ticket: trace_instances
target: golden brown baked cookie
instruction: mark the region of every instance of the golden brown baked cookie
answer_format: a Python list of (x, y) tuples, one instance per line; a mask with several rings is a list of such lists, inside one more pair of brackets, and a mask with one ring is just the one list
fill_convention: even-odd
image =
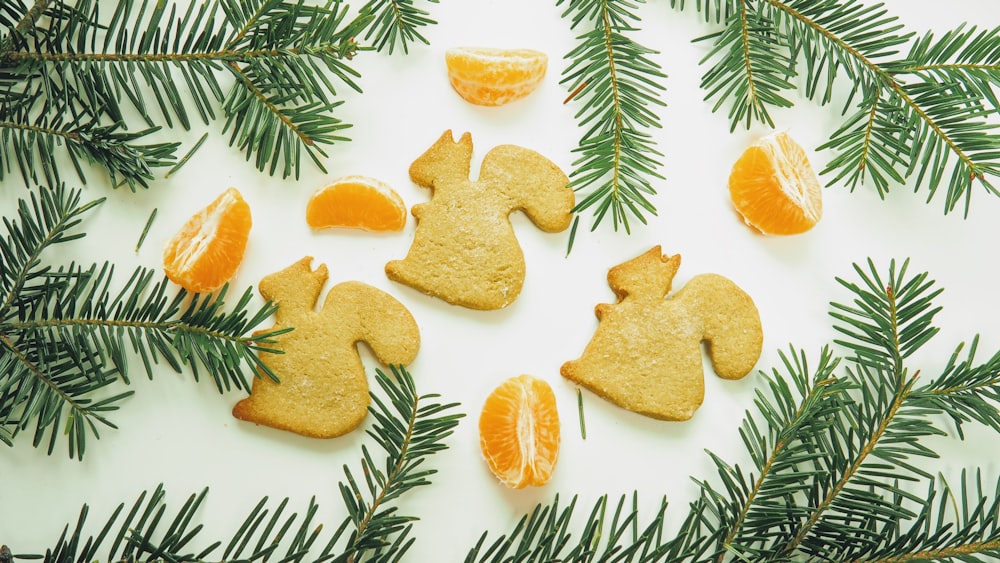
[(731, 280), (716, 274), (698, 274), (671, 297), (667, 297), (680, 264), (680, 256), (661, 255), (661, 248), (657, 246), (637, 257), (610, 269), (607, 280), (619, 300), (614, 304), (598, 304), (595, 311), (599, 324), (581, 358), (562, 365), (561, 374), (619, 406), (658, 419), (679, 421), (689, 419), (703, 402), (704, 388), (701, 342), (707, 342), (709, 357), (717, 375), (725, 379), (738, 379), (750, 372), (760, 358), (763, 336), (758, 310), (750, 297)]
[(544, 232), (563, 231), (570, 225), (575, 198), (566, 176), (556, 165), (537, 152), (513, 145), (497, 145), (485, 155), (478, 179), (473, 182), (469, 177), (473, 147), (471, 135), (465, 132), (456, 143), (450, 130), (410, 166), (409, 173), (414, 183), (432, 190), (431, 201), (413, 206), (412, 213), (417, 222), (414, 240), (404, 260), (389, 261), (384, 270), (389, 278), (451, 303), (474, 309), (487, 310), (503, 308), (515, 300), (522, 288), (526, 268), (523, 254), (509, 219), (511, 212), (522, 211)]
[(339, 283), (330, 289), (320, 310), (314, 310), (322, 288), (328, 277), (326, 265), (311, 270), (311, 257), (305, 257), (284, 270), (264, 277), (259, 284), (260, 294), (277, 305), (275, 330), (291, 327), (295, 330), (277, 336), (273, 347), (282, 350), (282, 354), (263, 354), (260, 359), (278, 376), (279, 384), (264, 376), (254, 379), (250, 396), (238, 402), (232, 410), (236, 418), (312, 437), (330, 438), (342, 435), (358, 427), (365, 418), (370, 401), (368, 379), (356, 346), (364, 341), (383, 364), (408, 364), (414, 360), (420, 345), (419, 329), (410, 312), (390, 294), (361, 282), (351, 281)]

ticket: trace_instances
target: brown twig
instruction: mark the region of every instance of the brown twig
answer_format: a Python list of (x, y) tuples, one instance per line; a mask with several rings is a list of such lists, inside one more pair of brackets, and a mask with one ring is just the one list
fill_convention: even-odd
[[(0, 44), (0, 59), (3, 59), (13, 51), (16, 40), (21, 40), (33, 28), (35, 23), (41, 16), (49, 4), (50, 0), (35, 0), (33, 5)], [(1, 560), (0, 563), (5, 563)]]

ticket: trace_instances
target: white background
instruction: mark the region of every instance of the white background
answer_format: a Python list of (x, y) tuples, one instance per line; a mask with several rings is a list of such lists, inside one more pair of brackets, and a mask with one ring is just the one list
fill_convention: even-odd
[[(832, 338), (828, 303), (851, 298), (834, 277), (855, 278), (851, 264), (873, 259), (883, 272), (891, 259), (911, 259), (911, 272), (927, 272), (946, 290), (938, 299), (940, 333), (910, 364), (927, 376), (936, 375), (956, 345), (981, 334), (981, 360), (1000, 348), (998, 273), (994, 251), (1000, 200), (976, 192), (970, 217), (943, 214), (941, 197), (925, 204), (927, 192), (898, 185), (883, 202), (868, 185), (851, 192), (840, 184), (824, 190), (824, 219), (807, 234), (783, 238), (759, 236), (743, 225), (730, 206), (726, 185), (729, 168), (743, 148), (768, 131), (760, 126), (731, 133), (725, 112), (713, 113), (699, 86), (706, 46), (690, 40), (713, 30), (692, 10), (676, 12), (663, 0), (641, 5), (638, 41), (660, 52), (654, 58), (668, 75), (656, 145), (665, 155), (654, 203), (660, 214), (628, 235), (603, 226), (592, 234), (585, 214), (572, 255), (565, 256), (568, 233), (542, 234), (521, 214), (511, 217), (527, 260), (527, 277), (521, 297), (504, 311), (484, 312), (454, 307), (386, 279), (383, 264), (406, 255), (415, 227), (411, 216), (403, 233), (311, 232), (304, 221), (305, 202), (313, 191), (339, 175), (364, 174), (385, 180), (412, 206), (430, 195), (407, 179), (407, 166), (447, 129), (472, 132), (475, 148), (473, 175), (488, 148), (507, 142), (538, 150), (569, 172), (581, 134), (559, 79), (575, 37), (559, 6), (534, 0), (466, 0), (429, 6), (439, 24), (423, 31), (431, 45), (412, 45), (409, 55), (362, 53), (355, 60), (363, 95), (345, 89), (340, 116), (351, 124), (351, 142), (331, 147), (325, 175), (306, 162), (299, 181), (264, 176), (226, 144), (221, 122), (168, 134), (185, 142), (182, 153), (207, 130), (210, 139), (178, 173), (142, 192), (114, 191), (95, 179), (85, 187), (85, 198), (109, 197), (83, 224), (89, 236), (48, 255), (52, 263), (114, 261), (121, 283), (135, 266), (160, 268), (162, 245), (187, 218), (231, 185), (240, 189), (252, 208), (254, 223), (245, 260), (232, 284), (241, 289), (307, 255), (330, 267), (331, 283), (357, 279), (390, 292), (410, 309), (421, 328), (422, 347), (410, 369), (421, 393), (438, 393), (468, 414), (448, 441), (449, 449), (427, 461), (435, 469), (434, 484), (407, 495), (400, 512), (420, 516), (408, 561), (458, 561), (486, 529), (494, 539), (535, 504), (579, 494), (582, 517), (601, 493), (616, 497), (637, 490), (646, 515), (666, 496), (670, 525), (681, 519), (696, 488), (689, 477), (711, 478), (707, 449), (733, 461), (744, 461), (737, 428), (763, 372), (779, 366), (777, 351), (803, 348), (813, 360)], [(208, 485), (202, 541), (231, 538), (235, 526), (262, 497), (285, 498), (301, 511), (313, 495), (321, 505), (318, 520), (334, 529), (345, 515), (337, 488), (345, 464), (359, 472), (360, 445), (374, 445), (361, 430), (330, 441), (308, 439), (234, 420), (229, 411), (241, 394), (218, 395), (211, 383), (161, 369), (149, 383), (137, 362), (133, 376), (135, 395), (112, 417), (119, 427), (90, 442), (84, 462), (67, 459), (61, 446), (52, 457), (31, 447), (27, 432), (13, 449), (0, 449), (0, 540), (19, 554), (45, 550), (87, 502), (95, 528), (115, 505), (163, 482), (171, 508)], [(607, 269), (656, 245), (683, 258), (674, 289), (698, 273), (714, 272), (729, 277), (755, 298), (764, 326), (764, 352), (754, 373), (737, 382), (719, 381), (706, 365), (706, 401), (689, 423), (660, 422), (632, 414), (585, 392), (586, 440), (578, 429), (577, 388), (559, 376), (560, 364), (579, 356), (595, 329), (594, 305), (615, 300), (605, 280)], [(483, 399), (503, 379), (526, 372), (553, 385), (563, 423), (561, 456), (552, 481), (543, 488), (509, 491), (491, 475), (479, 453), (476, 420)], [(529, 98), (501, 108), (478, 108), (459, 99), (447, 82), (443, 51), (461, 45), (534, 48), (549, 53), (550, 69), (541, 87)], [(892, 0), (886, 6), (914, 31), (948, 29), (970, 20), (986, 28), (1000, 23), (1000, 12), (991, 0), (936, 1)], [(818, 171), (832, 155), (814, 151), (837, 126), (836, 109), (801, 100), (793, 110), (773, 111), (774, 121), (806, 147)], [(970, 427), (968, 445), (940, 440), (941, 471), (948, 476), (963, 467), (982, 466), (990, 480), (998, 475), (996, 435)], [(0, 206), (6, 216), (26, 190), (15, 180), (0, 188)], [(153, 207), (159, 212), (139, 253), (134, 246)], [(365, 351), (369, 372), (377, 366)]]

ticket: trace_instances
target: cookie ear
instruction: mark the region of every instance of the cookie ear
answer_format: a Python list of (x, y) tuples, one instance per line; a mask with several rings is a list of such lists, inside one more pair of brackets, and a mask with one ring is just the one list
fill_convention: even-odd
[(477, 182), (489, 186), (506, 194), (511, 199), (511, 210), (523, 210), (538, 228), (547, 232), (559, 232), (569, 227), (575, 202), (575, 195), (564, 172), (551, 161), (535, 151), (514, 145), (500, 145), (492, 149), (485, 155)]
[(467, 182), (469, 179), (473, 147), (471, 133), (465, 132), (457, 142), (453, 139), (452, 130), (447, 130), (433, 145), (412, 163), (409, 169), (409, 174), (412, 181), (418, 185), (428, 188), (437, 188), (449, 181)]

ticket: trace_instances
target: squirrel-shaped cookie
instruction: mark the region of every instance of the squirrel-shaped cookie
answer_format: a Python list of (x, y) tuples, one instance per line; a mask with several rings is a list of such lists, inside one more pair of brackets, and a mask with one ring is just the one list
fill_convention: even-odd
[(311, 257), (305, 257), (282, 271), (264, 277), (258, 286), (261, 296), (277, 305), (275, 330), (292, 327), (291, 331), (278, 335), (273, 346), (284, 353), (262, 353), (261, 360), (274, 372), (280, 383), (265, 377), (254, 378), (250, 396), (238, 402), (232, 410), (236, 418), (312, 437), (331, 438), (346, 434), (360, 425), (366, 416), (370, 400), (368, 379), (356, 346), (364, 341), (382, 364), (408, 364), (414, 360), (420, 345), (419, 329), (410, 312), (396, 299), (384, 291), (360, 282), (350, 281), (339, 283), (330, 289), (320, 310), (315, 310), (321, 290), (329, 277), (326, 265), (311, 270)]
[(614, 304), (598, 304), (595, 311), (599, 324), (581, 358), (562, 365), (561, 374), (619, 406), (656, 419), (678, 421), (690, 419), (704, 399), (702, 341), (707, 342), (709, 357), (717, 375), (725, 379), (740, 379), (751, 371), (760, 357), (763, 336), (758, 310), (750, 297), (731, 280), (716, 274), (701, 274), (690, 279), (686, 285), (669, 298), (673, 279), (680, 265), (680, 255), (661, 256), (661, 248), (656, 246), (643, 254), (610, 269), (607, 281), (619, 300)]
[(409, 174), (414, 183), (432, 190), (431, 201), (413, 206), (412, 213), (417, 221), (414, 239), (406, 258), (389, 262), (384, 269), (389, 278), (456, 305), (482, 310), (500, 309), (514, 301), (521, 291), (525, 276), (525, 260), (509, 218), (513, 211), (523, 211), (537, 227), (546, 232), (560, 232), (570, 226), (575, 198), (566, 176), (556, 165), (537, 152), (513, 145), (498, 145), (484, 156), (478, 180), (469, 180), (473, 147), (471, 135), (465, 132), (457, 143), (449, 130), (409, 167)]

